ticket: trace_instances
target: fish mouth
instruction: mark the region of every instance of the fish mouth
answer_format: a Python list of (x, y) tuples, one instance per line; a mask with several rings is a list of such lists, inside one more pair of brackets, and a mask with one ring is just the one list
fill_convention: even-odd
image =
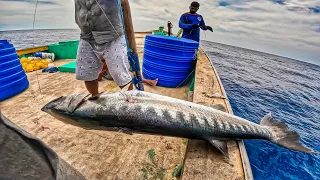
[(62, 96), (54, 100), (52, 100), (52, 101), (48, 103), (40, 109), (42, 110), (40, 111), (48, 112), (49, 110), (54, 108), (56, 104), (56, 102), (57, 102), (63, 98), (65, 97), (63, 96)]

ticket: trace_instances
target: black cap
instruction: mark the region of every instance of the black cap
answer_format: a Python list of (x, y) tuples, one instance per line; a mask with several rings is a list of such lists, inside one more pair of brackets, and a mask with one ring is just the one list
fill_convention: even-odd
[(201, 5), (197, 2), (195, 1), (193, 2), (192, 2), (190, 6), (199, 8), (200, 6)]

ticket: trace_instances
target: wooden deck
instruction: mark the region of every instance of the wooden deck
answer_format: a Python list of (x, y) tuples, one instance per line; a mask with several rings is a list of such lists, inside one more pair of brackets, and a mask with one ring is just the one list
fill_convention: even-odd
[[(27, 74), (30, 82), (30, 87), (22, 93), (1, 103), (0, 106), (2, 112), (6, 117), (19, 126), (42, 140), (57, 153), (62, 158), (79, 170), (87, 179), (145, 179), (143, 169), (148, 169), (149, 173), (149, 179), (161, 178), (163, 173), (163, 179), (172, 179), (172, 174), (182, 161), (185, 162), (182, 179), (244, 179), (244, 173), (239, 149), (236, 142), (229, 142), (230, 162), (228, 163), (212, 146), (205, 142), (195, 140), (189, 141), (186, 139), (160, 136), (146, 135), (127, 135), (127, 134), (95, 130), (87, 130), (67, 124), (57, 120), (40, 110), (46, 103), (58, 97), (68, 94), (86, 92), (84, 83), (75, 79), (75, 74), (65, 73), (57, 73), (49, 74), (38, 71)], [(199, 59), (197, 64), (194, 97), (193, 102), (209, 105), (219, 103), (223, 104), (228, 109), (227, 104), (224, 100), (208, 98), (202, 92), (214, 93), (217, 92), (223, 94), (223, 92), (210, 62), (204, 52), (200, 49), (199, 54)], [(146, 91), (181, 99), (188, 100), (188, 96), (189, 84), (180, 88), (174, 88), (152, 87), (145, 85)], [(105, 81), (100, 82), (100, 91), (116, 92), (120, 90), (113, 81)], [(136, 39), (139, 55), (139, 59), (142, 60), (145, 32), (136, 33)], [(147, 151), (154, 149), (156, 163), (152, 166)], [(58, 66), (69, 62), (72, 60), (61, 60), (54, 62)]]

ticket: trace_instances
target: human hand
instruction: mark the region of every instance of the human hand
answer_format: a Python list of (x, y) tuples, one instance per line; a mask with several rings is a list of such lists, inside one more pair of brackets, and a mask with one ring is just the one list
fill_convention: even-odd
[(192, 28), (196, 28), (201, 27), (197, 24), (194, 24), (193, 23)]

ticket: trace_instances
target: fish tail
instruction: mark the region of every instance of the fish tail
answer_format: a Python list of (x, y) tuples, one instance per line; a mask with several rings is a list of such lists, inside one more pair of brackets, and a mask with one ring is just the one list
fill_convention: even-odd
[(280, 146), (290, 149), (307, 153), (318, 153), (311, 149), (304, 146), (300, 141), (300, 135), (296, 132), (289, 130), (288, 126), (285, 123), (275, 120), (272, 114), (270, 113), (265, 116), (265, 117), (261, 119), (260, 124), (261, 125), (268, 129), (271, 134), (271, 138), (270, 141)]

